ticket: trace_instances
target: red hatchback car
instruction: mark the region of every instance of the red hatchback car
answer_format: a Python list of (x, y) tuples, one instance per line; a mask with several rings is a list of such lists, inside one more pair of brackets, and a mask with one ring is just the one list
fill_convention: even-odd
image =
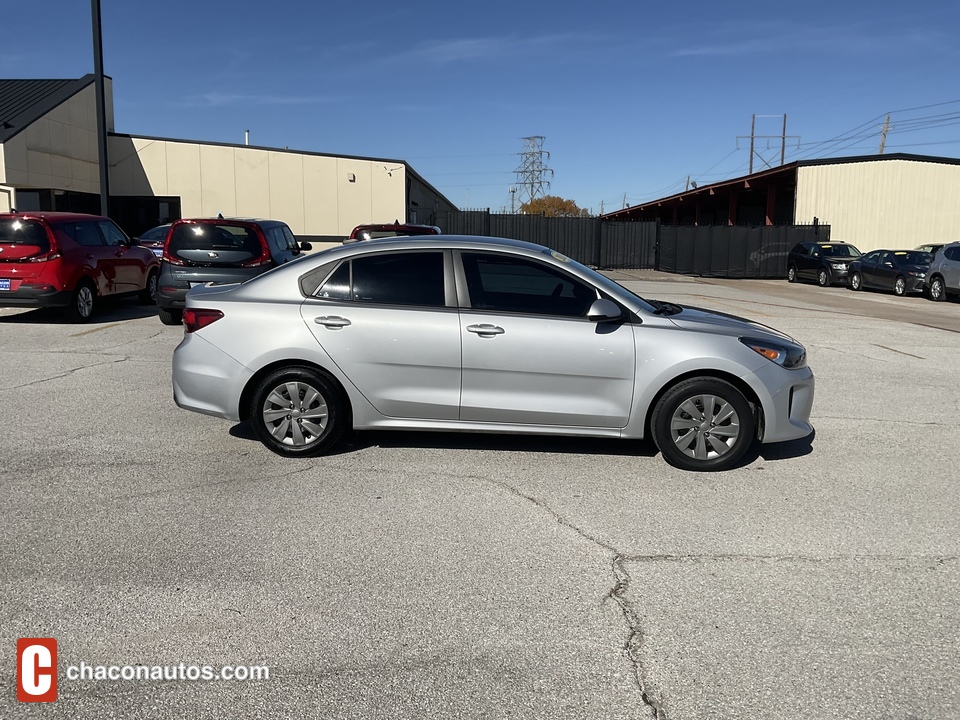
[(141, 247), (108, 218), (83, 214), (41, 211), (18, 213), (0, 213), (0, 307), (63, 307), (72, 321), (85, 322), (91, 318), (97, 298), (137, 293), (144, 304), (153, 304), (156, 299), (159, 259), (149, 250)]

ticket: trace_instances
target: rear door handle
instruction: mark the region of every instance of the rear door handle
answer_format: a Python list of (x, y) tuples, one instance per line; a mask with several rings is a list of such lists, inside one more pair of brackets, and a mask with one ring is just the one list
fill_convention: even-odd
[(345, 318), (338, 316), (324, 316), (320, 317), (316, 317), (314, 321), (317, 323), (329, 328), (339, 328), (351, 325), (351, 321)]
[(504, 334), (504, 329), (494, 325), (485, 323), (483, 324), (466, 326), (467, 331), (473, 333), (483, 336)]

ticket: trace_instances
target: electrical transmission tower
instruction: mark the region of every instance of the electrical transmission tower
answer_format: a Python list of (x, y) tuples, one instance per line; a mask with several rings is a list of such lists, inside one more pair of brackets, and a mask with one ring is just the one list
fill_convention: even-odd
[(553, 177), (553, 172), (544, 162), (550, 158), (550, 154), (542, 149), (545, 136), (533, 136), (522, 138), (525, 150), (521, 153), (521, 164), (516, 170), (519, 199), (521, 205), (544, 195), (551, 185), (548, 178)]
[[(739, 150), (739, 140), (749, 138), (750, 144), (749, 174), (754, 174), (754, 159), (759, 160), (765, 167), (758, 170), (772, 169), (776, 160), (776, 144), (772, 148), (770, 140), (779, 140), (779, 164), (784, 165), (786, 144), (788, 139), (795, 139), (799, 141), (799, 136), (790, 136), (786, 135), (787, 119), (786, 114), (780, 115), (752, 115), (751, 136), (737, 136)], [(782, 118), (782, 133), (778, 135), (756, 135), (756, 122), (758, 118)], [(761, 148), (757, 140), (766, 140), (766, 146), (765, 150)]]

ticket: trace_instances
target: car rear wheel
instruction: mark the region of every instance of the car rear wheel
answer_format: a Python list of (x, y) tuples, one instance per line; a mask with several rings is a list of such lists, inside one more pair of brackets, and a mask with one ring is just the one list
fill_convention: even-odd
[(793, 283), (797, 281), (797, 268), (793, 265), (789, 265), (787, 273), (787, 278), (788, 282)]
[(941, 302), (946, 299), (946, 293), (944, 283), (941, 277), (937, 276), (930, 281), (929, 292), (930, 299), (934, 301)]
[(174, 310), (163, 308), (162, 307), (158, 309), (158, 314), (161, 322), (165, 325), (178, 325), (182, 324), (182, 310)]
[(73, 293), (70, 304), (66, 310), (67, 317), (70, 321), (80, 323), (88, 322), (92, 317), (94, 310), (96, 298), (96, 293), (93, 284), (88, 280), (84, 279), (79, 282)]
[(906, 283), (904, 277), (899, 276), (895, 279), (894, 288), (894, 293), (899, 296), (903, 296), (906, 291)]
[(158, 271), (151, 271), (148, 275), (144, 289), (139, 294), (139, 299), (142, 304), (147, 305), (152, 305), (156, 303), (158, 282)]
[(855, 272), (850, 277), (850, 288), (855, 291), (858, 291), (862, 289), (862, 278), (859, 273)]
[(317, 371), (308, 367), (294, 366), (274, 371), (259, 384), (253, 395), (250, 415), (253, 428), (258, 438), (272, 451), (282, 456), (293, 457), (315, 456), (324, 453), (338, 441), (345, 430), (346, 414), (339, 390), (329, 378)]
[(731, 468), (741, 460), (754, 441), (756, 424), (750, 405), (742, 393), (730, 383), (715, 378), (693, 378), (679, 383), (666, 392), (656, 405), (651, 420), (652, 435), (665, 460), (675, 467), (695, 471), (719, 471)]
[(822, 267), (818, 272), (817, 279), (818, 284), (822, 287), (826, 287), (830, 285), (830, 274), (828, 270)]

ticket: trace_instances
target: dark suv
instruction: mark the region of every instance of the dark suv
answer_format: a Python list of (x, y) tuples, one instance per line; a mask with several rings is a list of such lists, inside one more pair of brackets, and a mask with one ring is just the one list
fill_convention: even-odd
[(930, 298), (935, 301), (945, 301), (948, 296), (960, 294), (960, 242), (954, 242), (945, 245), (936, 252), (927, 272), (926, 283), (926, 289)]
[(847, 281), (850, 263), (862, 254), (855, 246), (842, 242), (803, 242), (798, 244), (789, 252), (788, 259), (787, 278), (790, 283), (802, 279), (815, 280), (820, 286), (825, 287), (834, 283)]
[(96, 303), (101, 297), (139, 294), (142, 303), (151, 304), (155, 301), (159, 261), (148, 249), (138, 247), (138, 241), (132, 240), (109, 218), (85, 214), (40, 211), (0, 214), (0, 306), (29, 308), (48, 307), (64, 308), (69, 319), (78, 322), (86, 322), (92, 317)]
[(299, 243), (287, 225), (275, 220), (228, 218), (218, 217), (209, 219), (180, 219), (171, 225), (164, 243), (157, 296), (160, 321), (168, 325), (181, 324), (186, 295), (191, 287), (207, 283), (225, 284), (242, 282), (296, 258), (304, 251), (313, 249), (309, 243)]

